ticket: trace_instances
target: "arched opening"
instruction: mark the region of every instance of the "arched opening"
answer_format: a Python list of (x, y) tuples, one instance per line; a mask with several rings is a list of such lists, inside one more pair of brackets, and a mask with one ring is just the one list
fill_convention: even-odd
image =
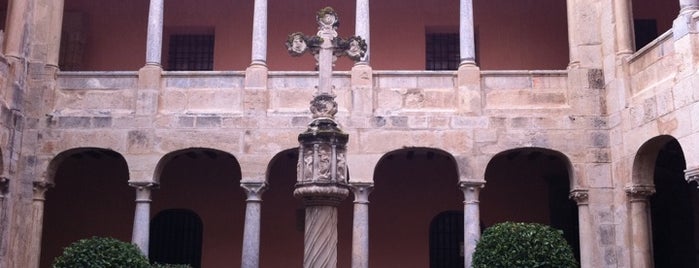
[(632, 0), (634, 34), (635, 38), (635, 49), (638, 50), (642, 48), (664, 33), (672, 28), (673, 21), (679, 13), (679, 0), (662, 1), (662, 5), (658, 0)]
[(183, 209), (197, 214), (200, 218), (204, 227), (203, 231), (201, 255), (201, 267), (222, 267), (232, 263), (240, 263), (240, 259), (245, 210), (245, 195), (240, 186), (241, 173), (238, 161), (228, 153), (212, 149), (200, 148), (191, 148), (170, 153), (161, 160), (156, 171), (156, 176), (161, 188), (152, 192), (152, 213), (156, 214), (171, 209)]
[(78, 240), (94, 236), (113, 237), (123, 241), (131, 241), (131, 234), (133, 223), (134, 199), (134, 189), (128, 185), (129, 175), (126, 160), (118, 153), (110, 150), (94, 148), (81, 148), (66, 151), (59, 154), (51, 161), (49, 169), (49, 180), (55, 182), (55, 187), (47, 190), (45, 204), (40, 267), (51, 267), (54, 258), (62, 254), (63, 248)]
[(650, 197), (650, 215), (652, 231), (652, 246), (654, 262), (656, 267), (697, 267), (697, 241), (699, 241), (699, 223), (696, 218), (699, 213), (699, 196), (695, 182), (691, 184), (684, 179), (684, 172), (686, 164), (682, 149), (677, 140), (670, 136), (658, 136), (645, 143), (639, 151), (634, 164), (634, 183), (644, 185), (655, 185), (655, 194)]
[(151, 262), (162, 264), (186, 264), (192, 267), (201, 267), (202, 242), (203, 224), (200, 217), (195, 213), (189, 210), (183, 209), (168, 209), (159, 212), (150, 222), (149, 257)]
[(452, 156), (444, 151), (427, 148), (407, 148), (387, 153), (379, 162), (375, 168), (374, 181), (375, 185), (370, 198), (370, 267), (394, 267), (419, 268), (430, 267), (430, 225), (434, 217), (445, 211), (456, 211), (463, 210), (463, 194), (458, 187), (458, 178), (456, 162)]
[[(267, 172), (268, 188), (262, 196), (261, 237), (260, 267), (266, 268), (289, 267), (296, 267), (303, 265), (304, 251), (304, 230), (305, 208), (302, 202), (293, 196), (297, 177), (297, 167), (299, 152), (298, 147), (280, 152), (270, 161)], [(351, 267), (352, 201), (352, 194), (338, 207), (338, 267)]]
[(486, 186), (482, 191), (480, 201), (482, 228), (484, 229), (497, 223), (508, 221), (542, 223), (563, 231), (565, 237), (579, 261), (579, 241), (577, 204), (568, 198), (570, 190), (571, 175), (569, 171), (570, 161), (561, 153), (551, 150), (539, 148), (521, 148), (507, 151), (497, 154), (488, 164), (485, 175)]

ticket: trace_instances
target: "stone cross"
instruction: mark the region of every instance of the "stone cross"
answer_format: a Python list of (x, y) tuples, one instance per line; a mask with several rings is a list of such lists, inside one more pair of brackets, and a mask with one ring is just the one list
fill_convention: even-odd
[(310, 106), (313, 118), (306, 131), (299, 135), (299, 161), (297, 165), (297, 183), (293, 195), (302, 200), (305, 206), (304, 268), (334, 268), (337, 264), (337, 226), (338, 218), (337, 207), (349, 194), (346, 158), (346, 146), (349, 136), (340, 129), (334, 119), (337, 109), (331, 83), (333, 62), (339, 56), (345, 55), (358, 61), (366, 52), (366, 43), (360, 37), (352, 37), (346, 40), (337, 37), (338, 16), (331, 7), (326, 7), (319, 11), (316, 18), (319, 25), (318, 35), (306, 36), (299, 32), (289, 35), (286, 45), (291, 56), (299, 56), (306, 52), (313, 54), (318, 61), (319, 85)]
[[(311, 53), (317, 59), (317, 66), (319, 73), (319, 83), (315, 97), (323, 96), (321, 98), (326, 105), (318, 105), (312, 102), (311, 110), (315, 118), (320, 117), (333, 117), (336, 111), (336, 104), (333, 105), (325, 102), (330, 97), (330, 102), (334, 102), (334, 95), (332, 92), (332, 67), (338, 56), (346, 56), (355, 61), (359, 61), (365, 54), (367, 50), (367, 44), (361, 37), (353, 36), (347, 39), (339, 38), (336, 30), (339, 25), (339, 19), (334, 10), (329, 6), (318, 11), (316, 15), (316, 19), (319, 26), (317, 35), (307, 36), (300, 32), (290, 34), (287, 40), (286, 45), (289, 53), (293, 56), (300, 56), (307, 52)], [(323, 107), (328, 105), (332, 105), (334, 107)]]

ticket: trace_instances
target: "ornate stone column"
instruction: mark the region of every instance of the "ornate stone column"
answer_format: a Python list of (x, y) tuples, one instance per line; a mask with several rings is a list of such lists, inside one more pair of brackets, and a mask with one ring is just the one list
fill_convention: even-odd
[(353, 225), (352, 244), (352, 268), (369, 268), (369, 197), (374, 185), (372, 182), (350, 182), (350, 188), (355, 196), (354, 205)]
[(589, 209), (589, 201), (588, 190), (584, 189), (575, 189), (570, 192), (569, 197), (577, 203), (578, 207), (579, 242), (580, 244), (580, 254), (581, 268), (593, 268), (593, 257), (592, 246), (594, 242), (594, 239), (592, 239), (595, 235), (591, 227), (593, 224)]
[(472, 258), (475, 251), (476, 245), (480, 238), (480, 224), (479, 201), (479, 192), (485, 186), (485, 181), (461, 181), (459, 185), (464, 194), (464, 260), (465, 268), (472, 268)]
[(337, 104), (334, 100), (335, 96), (332, 89), (332, 67), (335, 57), (345, 55), (354, 60), (360, 59), (366, 50), (366, 44), (361, 38), (353, 37), (346, 39), (339, 38), (336, 29), (340, 23), (336, 12), (328, 6), (317, 12), (316, 21), (319, 25), (317, 36), (306, 36), (299, 32), (290, 34), (286, 44), (289, 52), (294, 57), (309, 51), (318, 59), (319, 84), (310, 107), (313, 118), (306, 131), (298, 135), (299, 147), (299, 156), (297, 180), (294, 196), (302, 200), (306, 206), (304, 248), (304, 268), (334, 268), (337, 263), (337, 205), (348, 196), (347, 176), (346, 147), (349, 136), (340, 129), (334, 117), (337, 112)]
[(161, 55), (162, 51), (163, 27), (164, 5), (164, 0), (150, 0), (148, 19), (147, 37), (146, 60), (146, 65), (150, 65), (161, 66), (162, 61)]
[(473, 0), (460, 0), (460, 51), (461, 65), (476, 65), (475, 61), (476, 57), (475, 50), (475, 40), (473, 14)]
[(252, 65), (259, 65), (266, 66), (267, 48), (267, 37), (268, 9), (267, 0), (255, 0), (254, 3), (253, 26), (252, 33)]
[(367, 45), (367, 49), (363, 57), (362, 57), (354, 64), (361, 64), (368, 65), (370, 61), (370, 51), (369, 47), (370, 41), (370, 13), (369, 0), (356, 0), (356, 8), (355, 31), (355, 35), (363, 38)]
[(150, 217), (151, 193), (151, 189), (158, 186), (152, 182), (131, 182), (128, 184), (136, 189), (135, 210), (132, 237), (132, 243), (138, 246), (145, 256), (148, 256), (149, 251)]
[(616, 49), (617, 55), (623, 57), (631, 55), (635, 51), (633, 35), (633, 25), (632, 21), (633, 19), (631, 5), (631, 0), (614, 0), (614, 13), (615, 21), (616, 43), (617, 47)]
[(631, 267), (638, 268), (653, 268), (651, 242), (652, 242), (651, 231), (649, 222), (650, 220), (648, 200), (651, 195), (655, 193), (655, 186), (647, 185), (633, 185), (625, 189), (630, 202), (632, 242), (632, 250), (631, 254), (632, 260)]
[[(48, 189), (53, 187), (53, 183), (45, 181), (35, 181), (33, 184), (32, 215), (31, 217), (32, 231), (31, 239), (29, 248), (29, 252), (34, 252), (37, 256), (41, 256), (41, 246), (44, 212), (45, 194)], [(34, 261), (34, 267), (39, 267), (40, 262), (40, 258), (36, 257)]]
[(262, 195), (267, 187), (266, 182), (241, 182), (241, 186), (245, 191), (247, 195), (246, 204), (245, 222), (243, 240), (242, 259), (241, 268), (255, 268), (259, 267), (260, 236), (261, 210)]

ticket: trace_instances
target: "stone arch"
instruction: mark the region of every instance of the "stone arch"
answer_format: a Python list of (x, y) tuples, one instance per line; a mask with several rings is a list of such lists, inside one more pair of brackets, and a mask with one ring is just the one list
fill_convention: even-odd
[(160, 185), (157, 190), (152, 191), (152, 216), (167, 209), (180, 209), (189, 210), (199, 215), (203, 224), (203, 233), (201, 263), (201, 267), (221, 267), (231, 263), (240, 263), (242, 248), (242, 237), (244, 226), (246, 196), (240, 186), (241, 176), (241, 169), (238, 161), (232, 154), (216, 149), (197, 147), (192, 147), (171, 152), (164, 155), (155, 168), (154, 180)]
[[(649, 228), (652, 235), (648, 235), (648, 240), (637, 241), (650, 241), (647, 246), (637, 242), (632, 246), (639, 248), (647, 248), (652, 262), (658, 267), (696, 267), (698, 259), (695, 251), (699, 245), (699, 193), (696, 189), (696, 183), (685, 181), (685, 175), (686, 163), (682, 147), (677, 139), (668, 135), (659, 135), (645, 142), (639, 149), (634, 159), (632, 174), (632, 183), (629, 191), (632, 209), (639, 210), (639, 215), (632, 214), (632, 229), (645, 219), (637, 218), (644, 217), (650, 220), (650, 227), (642, 230), (634, 229), (634, 236), (646, 236)], [(638, 206), (638, 200), (649, 203), (648, 208)], [(633, 191), (634, 188), (647, 190), (643, 191)]]
[(480, 195), (480, 205), (482, 228), (486, 228), (497, 223), (508, 221), (525, 222), (535, 222), (552, 226), (563, 231), (566, 239), (573, 248), (578, 258), (580, 251), (579, 220), (578, 207), (575, 201), (569, 199), (570, 191), (576, 187), (573, 178), (572, 164), (567, 156), (558, 151), (537, 147), (521, 147), (507, 150), (494, 155), (488, 163), (484, 175), (486, 183)]
[(122, 155), (114, 151), (107, 149), (87, 147), (66, 150), (53, 157), (48, 164), (46, 182), (55, 186), (46, 192), (41, 246), (40, 267), (49, 267), (53, 259), (61, 253), (64, 247), (77, 240), (94, 236), (107, 236), (116, 238), (123, 241), (130, 241), (133, 221), (133, 204), (134, 196), (133, 188), (128, 186), (129, 175), (127, 163)]
[(633, 161), (631, 183), (632, 185), (647, 186), (654, 186), (654, 178), (655, 164), (660, 150), (668, 143), (676, 139), (669, 135), (661, 135), (650, 139), (641, 145), (636, 154)]
[[(463, 193), (459, 187), (459, 172), (456, 161), (452, 155), (443, 150), (426, 147), (407, 147), (385, 153), (379, 160), (374, 172), (374, 188), (370, 197), (371, 207), (369, 211), (370, 227), (370, 267), (429, 267), (430, 256), (429, 247), (429, 229), (432, 218), (445, 211), (463, 211)], [(396, 242), (401, 244), (401, 251), (395, 251)]]

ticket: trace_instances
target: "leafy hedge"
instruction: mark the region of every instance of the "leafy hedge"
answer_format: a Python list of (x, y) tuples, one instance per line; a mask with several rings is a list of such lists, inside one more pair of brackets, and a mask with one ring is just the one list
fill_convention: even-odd
[(532, 268), (536, 267), (577, 268), (578, 264), (569, 245), (562, 235), (562, 231), (544, 225), (533, 223), (522, 223), (504, 222), (486, 229), (476, 247), (473, 257), (473, 268), (480, 268), (504, 267), (513, 268)]
[(98, 237), (91, 237), (93, 238), (83, 239), (75, 242), (64, 249), (63, 254), (55, 259), (53, 266), (55, 268), (121, 268), (125, 267), (136, 268), (151, 268), (148, 260), (135, 245), (112, 238)]

